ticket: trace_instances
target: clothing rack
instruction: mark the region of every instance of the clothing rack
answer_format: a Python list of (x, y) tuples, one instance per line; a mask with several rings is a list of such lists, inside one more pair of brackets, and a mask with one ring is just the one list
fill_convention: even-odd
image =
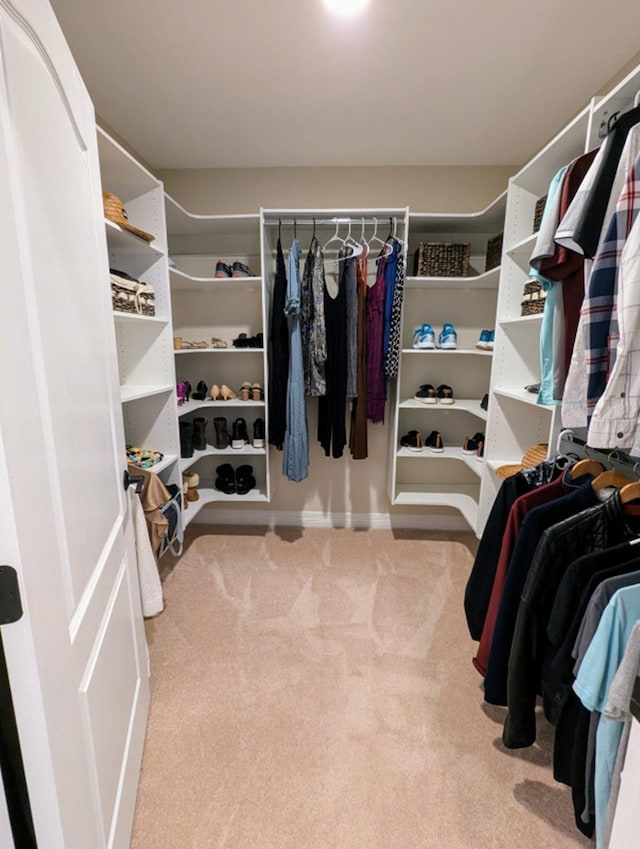
[(616, 449), (608, 451), (609, 450), (596, 449), (588, 446), (585, 440), (577, 436), (570, 430), (562, 430), (558, 436), (557, 453), (573, 459), (592, 459), (601, 463), (604, 467), (622, 472), (629, 478), (633, 477), (640, 480), (640, 457), (634, 457)]
[(273, 227), (284, 226), (292, 227), (296, 226), (311, 227), (334, 227), (338, 224), (352, 224), (370, 226), (382, 223), (391, 222), (398, 222), (398, 216), (394, 215), (390, 216), (370, 217), (357, 216), (322, 218), (316, 218), (305, 215), (305, 217), (265, 219), (265, 226)]

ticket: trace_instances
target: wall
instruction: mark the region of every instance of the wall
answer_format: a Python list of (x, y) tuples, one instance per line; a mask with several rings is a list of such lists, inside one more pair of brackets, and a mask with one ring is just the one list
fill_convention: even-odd
[[(410, 206), (413, 211), (471, 212), (481, 210), (504, 190), (515, 167), (478, 168), (395, 167), (379, 168), (295, 168), (158, 171), (167, 192), (191, 212), (217, 214), (245, 213), (264, 208), (369, 208)], [(364, 461), (352, 461), (348, 452), (339, 460), (326, 458), (315, 440), (317, 402), (308, 400), (311, 468), (309, 478), (301, 483), (290, 483), (281, 475), (282, 455), (271, 448), (272, 499), (270, 505), (241, 504), (233, 513), (218, 506), (201, 511), (202, 521), (266, 521), (276, 512), (281, 523), (318, 522), (349, 523), (369, 525), (388, 522), (388, 513), (392, 513), (394, 523), (451, 529), (467, 527), (457, 511), (438, 507), (416, 516), (419, 508), (390, 508), (387, 492), (387, 466), (389, 450), (389, 425), (369, 425), (369, 458)], [(269, 280), (272, 269), (265, 269)]]

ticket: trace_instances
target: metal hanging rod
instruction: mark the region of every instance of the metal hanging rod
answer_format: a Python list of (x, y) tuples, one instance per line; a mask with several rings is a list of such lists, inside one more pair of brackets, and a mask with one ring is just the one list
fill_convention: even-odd
[(585, 440), (577, 436), (570, 430), (562, 430), (558, 436), (557, 453), (569, 457), (579, 459), (591, 459), (600, 462), (603, 466), (625, 472), (627, 476), (631, 473), (636, 477), (640, 478), (640, 457), (634, 457), (616, 449), (609, 450), (593, 448), (587, 444)]
[(359, 224), (372, 225), (396, 221), (398, 224), (401, 220), (397, 215), (374, 217), (375, 218), (359, 216), (347, 217), (317, 218), (306, 215), (304, 217), (286, 218), (271, 218), (265, 219), (265, 225), (270, 227), (287, 226), (291, 227), (296, 226), (311, 227), (316, 226), (335, 227), (336, 224)]

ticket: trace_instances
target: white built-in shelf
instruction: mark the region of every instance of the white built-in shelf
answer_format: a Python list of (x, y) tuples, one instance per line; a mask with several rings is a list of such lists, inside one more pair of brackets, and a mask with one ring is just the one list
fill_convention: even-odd
[(266, 448), (257, 448), (251, 445), (245, 445), (239, 449), (230, 448), (230, 446), (224, 449), (217, 449), (213, 446), (209, 446), (204, 450), (194, 450), (193, 456), (189, 458), (181, 458), (180, 463), (181, 472), (185, 471), (201, 459), (213, 456), (217, 458), (222, 458), (221, 463), (234, 457), (253, 456), (264, 456), (266, 453)]
[(486, 460), (486, 464), (488, 468), (490, 468), (493, 473), (499, 468), (508, 465), (517, 465), (521, 464), (522, 460), (522, 454), (518, 457), (508, 458), (504, 459), (500, 459)]
[(162, 460), (153, 466), (146, 469), (141, 469), (141, 471), (147, 471), (156, 474), (160, 473), (166, 469), (178, 460), (178, 456), (173, 454), (169, 454), (164, 456)]
[(401, 350), (403, 355), (409, 354), (428, 355), (458, 355), (489, 356), (493, 356), (493, 351), (482, 350), (473, 348), (471, 349), (422, 349), (406, 348)]
[(537, 403), (538, 394), (529, 392), (524, 389), (518, 390), (514, 390), (499, 388), (495, 387), (494, 390), (495, 395), (500, 396), (518, 401), (524, 404), (531, 405), (543, 410), (554, 411), (555, 405), (542, 405)]
[(529, 235), (512, 246), (507, 248), (506, 254), (524, 270), (528, 272), (531, 256), (538, 237), (537, 232)]
[(174, 350), (174, 355), (195, 354), (215, 354), (238, 353), (242, 354), (253, 353), (264, 353), (264, 348), (241, 348), (229, 347), (227, 348), (204, 348), (182, 349)]
[(155, 242), (149, 243), (113, 222), (105, 218), (105, 224), (108, 246), (110, 250), (116, 250), (121, 253), (162, 255), (165, 252), (160, 248), (155, 246)]
[(409, 289), (413, 288), (418, 289), (497, 289), (500, 275), (500, 267), (498, 266), (482, 274), (473, 276), (463, 277), (440, 277), (410, 276), (405, 279), (405, 287)]
[(134, 386), (120, 386), (121, 403), (125, 403), (170, 392), (175, 391), (175, 387), (171, 385), (138, 385)]
[(457, 232), (461, 234), (488, 233), (498, 234), (503, 231), (507, 192), (503, 191), (495, 200), (482, 210), (469, 213), (429, 213), (409, 212), (409, 230), (412, 235), (447, 233)]
[(179, 416), (209, 408), (213, 408), (217, 411), (221, 409), (233, 409), (235, 414), (236, 408), (265, 408), (265, 401), (243, 401), (239, 399), (225, 401), (214, 401), (210, 400), (206, 401), (189, 401), (177, 407), (178, 414)]
[(203, 215), (190, 213), (169, 195), (165, 193), (166, 209), (167, 231), (171, 236), (192, 235), (223, 235), (231, 236), (252, 235), (257, 233), (260, 222), (260, 213), (250, 214), (226, 215)]
[(411, 485), (398, 483), (395, 497), (393, 501), (394, 505), (421, 506), (425, 507), (434, 506), (444, 506), (454, 508), (460, 512), (471, 527), (475, 528), (478, 516), (478, 507), (479, 485), (468, 485), (458, 484), (436, 486), (432, 485), (412, 484)]
[(262, 282), (262, 277), (251, 277), (237, 278), (195, 277), (175, 268), (170, 268), (170, 280), (172, 291), (205, 290), (211, 292), (233, 290), (246, 293), (255, 291), (261, 288)]
[(436, 460), (451, 460), (460, 461), (466, 464), (476, 475), (480, 476), (482, 472), (483, 460), (476, 458), (476, 454), (467, 454), (459, 447), (446, 447), (442, 453), (435, 453), (425, 447), (420, 451), (415, 451), (401, 446), (396, 453), (397, 459)]
[(128, 201), (141, 195), (158, 189), (160, 185), (157, 179), (146, 169), (126, 150), (101, 127), (96, 126), (101, 175), (104, 189), (120, 197), (126, 206)]
[(479, 418), (487, 420), (487, 411), (482, 409), (480, 405), (482, 401), (473, 399), (455, 399), (454, 405), (434, 404), (425, 404), (413, 398), (402, 401), (399, 405), (399, 409), (423, 410), (428, 413), (439, 412), (449, 412), (454, 411), (470, 413)]
[(228, 495), (212, 488), (198, 488), (199, 500), (188, 503), (188, 507), (183, 513), (183, 520), (186, 527), (198, 514), (205, 507), (213, 503), (220, 504), (250, 502), (254, 502), (266, 503), (268, 499), (265, 491), (257, 487), (245, 495), (232, 494)]
[(512, 328), (516, 328), (520, 326), (526, 326), (531, 325), (533, 326), (542, 324), (543, 313), (539, 313), (531, 315), (516, 317), (502, 320), (499, 322), (501, 326), (508, 329)]
[(148, 316), (135, 313), (129, 313), (117, 310), (113, 310), (113, 314), (114, 320), (118, 323), (155, 324), (155, 325), (162, 326), (168, 324), (168, 320), (158, 316)]

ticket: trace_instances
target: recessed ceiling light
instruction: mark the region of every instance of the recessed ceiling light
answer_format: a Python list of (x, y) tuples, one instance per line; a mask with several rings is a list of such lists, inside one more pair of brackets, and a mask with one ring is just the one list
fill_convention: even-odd
[(325, 4), (329, 10), (335, 14), (346, 17), (354, 15), (362, 11), (368, 3), (368, 0), (324, 0)]

